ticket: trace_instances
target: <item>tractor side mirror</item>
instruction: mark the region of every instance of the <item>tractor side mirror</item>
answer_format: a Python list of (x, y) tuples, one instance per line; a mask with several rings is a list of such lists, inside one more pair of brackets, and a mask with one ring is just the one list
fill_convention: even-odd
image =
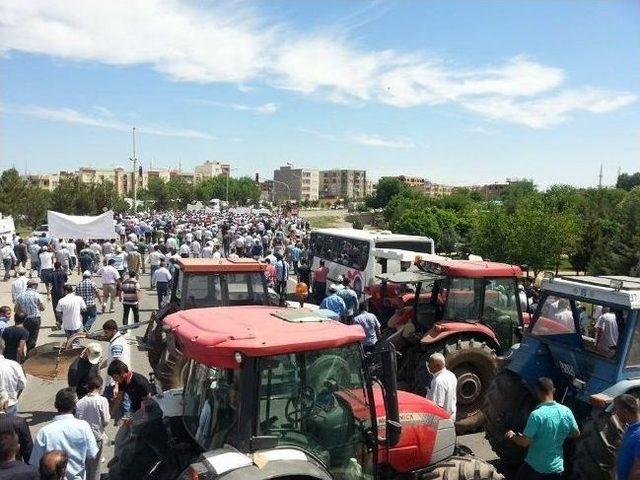
[(386, 414), (386, 444), (391, 447), (397, 444), (400, 438), (401, 430), (401, 426), (399, 418), (399, 411), (397, 391), (397, 381), (396, 374), (397, 370), (395, 346), (392, 343), (386, 341), (380, 342), (376, 345), (376, 350), (380, 355), (380, 359), (382, 370), (381, 380), (384, 392), (384, 399)]

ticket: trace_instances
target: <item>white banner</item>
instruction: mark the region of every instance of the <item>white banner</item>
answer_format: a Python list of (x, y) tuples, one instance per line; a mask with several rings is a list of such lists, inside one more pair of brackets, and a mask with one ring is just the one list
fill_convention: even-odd
[(0, 214), (0, 237), (11, 239), (15, 231), (15, 227), (13, 218), (11, 216), (3, 217)]
[(112, 211), (108, 211), (101, 215), (97, 216), (72, 216), (52, 211), (47, 211), (49, 234), (51, 237), (77, 239), (111, 239), (116, 237)]

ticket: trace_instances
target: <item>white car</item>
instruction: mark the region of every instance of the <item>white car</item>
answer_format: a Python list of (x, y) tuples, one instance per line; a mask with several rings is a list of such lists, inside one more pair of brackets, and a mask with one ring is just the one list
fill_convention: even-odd
[(43, 225), (39, 225), (36, 229), (34, 229), (31, 235), (34, 236), (40, 237), (43, 233), (47, 236), (49, 236), (49, 231), (48, 224), (41, 224)]

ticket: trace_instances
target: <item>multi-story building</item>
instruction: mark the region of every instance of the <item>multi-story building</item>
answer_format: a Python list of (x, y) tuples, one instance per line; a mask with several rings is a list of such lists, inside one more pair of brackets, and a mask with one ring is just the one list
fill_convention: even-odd
[(454, 187), (442, 184), (432, 182), (422, 177), (399, 175), (401, 176), (393, 177), (400, 180), (403, 184), (415, 188), (426, 195), (432, 197), (445, 196), (450, 195), (454, 191)]
[(319, 171), (315, 169), (296, 168), (286, 165), (274, 171), (274, 194), (276, 201), (280, 202), (288, 199), (300, 201), (314, 201), (319, 199)]
[(319, 195), (323, 198), (338, 198), (346, 200), (363, 199), (366, 195), (366, 171), (362, 170), (340, 169), (319, 171)]
[(509, 186), (515, 184), (528, 181), (524, 179), (513, 178), (509, 178), (504, 182), (496, 182), (488, 184), (467, 186), (468, 187), (456, 187), (456, 190), (466, 190), (482, 194), (486, 200), (493, 200), (501, 198)]
[(204, 164), (195, 167), (194, 172), (194, 181), (197, 183), (202, 181), (206, 179), (213, 178), (222, 175), (229, 175), (230, 171), (230, 165), (214, 161), (207, 160)]

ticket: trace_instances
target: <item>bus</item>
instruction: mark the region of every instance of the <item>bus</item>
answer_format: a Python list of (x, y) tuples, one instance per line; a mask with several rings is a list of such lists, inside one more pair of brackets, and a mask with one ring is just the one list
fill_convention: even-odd
[[(434, 255), (435, 248), (433, 239), (428, 237), (399, 234), (394, 234), (389, 231), (372, 231), (342, 228), (326, 228), (312, 231), (310, 235), (309, 248), (312, 269), (318, 267), (320, 260), (324, 260), (329, 270), (327, 284), (336, 283), (339, 276), (349, 278), (352, 287), (361, 297), (365, 287), (374, 283), (377, 275), (383, 272), (383, 268), (377, 254), (383, 250), (392, 251), (408, 251), (417, 254)], [(400, 271), (402, 262), (398, 261), (385, 266), (384, 270), (389, 272)]]

